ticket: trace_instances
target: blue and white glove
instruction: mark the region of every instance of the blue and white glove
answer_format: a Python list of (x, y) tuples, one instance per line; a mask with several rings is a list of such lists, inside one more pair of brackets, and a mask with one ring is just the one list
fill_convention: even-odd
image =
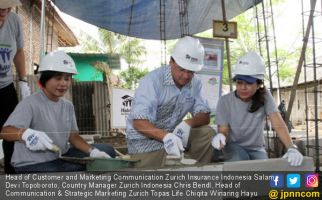
[(48, 149), (52, 149), (53, 147), (53, 141), (47, 136), (45, 132), (35, 130), (28, 128), (30, 129), (26, 129), (22, 135), (22, 140), (25, 141), (26, 145), (27, 148), (32, 151), (44, 151)]
[(288, 148), (287, 152), (286, 152), (282, 158), (287, 158), (289, 163), (290, 163), (291, 166), (299, 166), (301, 165), (303, 160), (303, 156), (297, 149), (293, 148)]
[(90, 152), (90, 157), (97, 158), (111, 158), (111, 156), (110, 156), (106, 153), (97, 149), (98, 148), (93, 148)]
[(215, 149), (220, 150), (226, 145), (226, 138), (224, 134), (220, 133), (219, 133), (215, 135), (212, 140), (212, 145)]
[(23, 99), (31, 94), (30, 87), (29, 87), (27, 82), (21, 81), (18, 82), (18, 83), (20, 90), (22, 99)]
[(181, 152), (185, 151), (184, 150), (182, 142), (180, 138), (175, 135), (171, 133), (168, 133), (163, 139), (164, 147), (167, 154), (172, 155), (179, 157), (181, 156)]
[(189, 137), (191, 128), (190, 125), (189, 125), (184, 121), (181, 122), (181, 123), (177, 125), (173, 132), (173, 134), (174, 134), (182, 140), (183, 147), (187, 147)]

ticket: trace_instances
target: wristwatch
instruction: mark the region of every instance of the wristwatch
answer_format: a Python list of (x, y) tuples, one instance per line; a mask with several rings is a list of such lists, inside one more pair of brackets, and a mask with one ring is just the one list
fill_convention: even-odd
[(297, 145), (296, 145), (293, 143), (292, 143), (286, 148), (288, 149), (293, 148), (294, 149), (298, 149)]

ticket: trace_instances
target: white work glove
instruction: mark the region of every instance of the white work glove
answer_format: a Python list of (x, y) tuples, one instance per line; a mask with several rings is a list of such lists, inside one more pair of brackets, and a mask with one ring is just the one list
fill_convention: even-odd
[(212, 140), (212, 145), (215, 149), (220, 150), (223, 148), (224, 147), (221, 147), (226, 145), (226, 139), (225, 135), (221, 134), (223, 133), (219, 133), (215, 135)]
[(191, 129), (190, 125), (189, 125), (184, 121), (181, 122), (181, 123), (177, 125), (173, 132), (173, 134), (174, 134), (182, 140), (183, 147), (187, 147), (189, 137), (190, 133), (190, 129)]
[(32, 151), (44, 151), (48, 149), (52, 149), (53, 147), (53, 141), (47, 136), (45, 132), (35, 130), (28, 128), (30, 129), (26, 129), (22, 135), (22, 140), (24, 140), (28, 149)]
[(90, 153), (90, 157), (97, 158), (111, 158), (108, 154), (95, 148), (93, 149), (92, 149)]
[(301, 165), (303, 160), (303, 156), (297, 149), (293, 148), (289, 148), (285, 154), (284, 154), (283, 158), (287, 158), (289, 163), (290, 163), (291, 166), (299, 166)]
[(181, 152), (184, 151), (183, 145), (181, 139), (175, 135), (171, 133), (168, 133), (163, 139), (164, 147), (167, 154), (171, 155), (175, 155), (175, 156), (179, 157), (181, 156)]
[(18, 82), (22, 98), (23, 99), (31, 94), (30, 87), (29, 87), (27, 82), (23, 81), (20, 81)]

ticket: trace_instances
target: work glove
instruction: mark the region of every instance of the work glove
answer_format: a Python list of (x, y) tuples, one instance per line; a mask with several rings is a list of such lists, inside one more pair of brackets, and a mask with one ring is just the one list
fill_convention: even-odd
[(181, 139), (183, 146), (183, 147), (187, 147), (189, 137), (190, 133), (190, 129), (191, 129), (190, 125), (189, 125), (184, 121), (181, 122), (181, 123), (177, 125), (173, 132), (173, 134), (174, 134)]
[(48, 149), (52, 149), (53, 147), (53, 141), (47, 136), (45, 132), (35, 130), (28, 128), (30, 129), (26, 129), (22, 135), (22, 140), (25, 141), (26, 145), (27, 148), (32, 151), (44, 151)]
[(31, 94), (30, 87), (29, 87), (27, 82), (23, 81), (20, 81), (18, 82), (22, 98), (23, 99)]
[(221, 147), (226, 145), (226, 139), (225, 135), (221, 134), (223, 133), (219, 133), (215, 135), (212, 140), (212, 145), (215, 149), (220, 150), (223, 148), (224, 147)]
[(291, 166), (299, 166), (301, 165), (303, 160), (303, 156), (297, 149), (293, 148), (289, 148), (285, 154), (284, 154), (283, 158), (287, 158), (289, 163), (290, 163)]
[(93, 148), (95, 149), (92, 149), (90, 153), (90, 157), (97, 158), (111, 158), (108, 154), (104, 152), (97, 149), (97, 148)]
[(171, 133), (168, 133), (163, 139), (164, 147), (167, 154), (172, 155), (179, 157), (181, 156), (181, 152), (185, 151), (184, 150), (182, 142), (180, 138), (175, 135)]

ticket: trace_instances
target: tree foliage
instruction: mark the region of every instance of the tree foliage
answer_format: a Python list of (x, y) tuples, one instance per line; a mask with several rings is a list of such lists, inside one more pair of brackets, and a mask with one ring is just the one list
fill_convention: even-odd
[(120, 75), (123, 81), (125, 81), (125, 84), (123, 86), (128, 89), (134, 89), (136, 86), (139, 80), (149, 72), (148, 69), (141, 70), (135, 67), (131, 67), (121, 72)]
[(124, 42), (120, 49), (120, 54), (125, 60), (128, 64), (129, 69), (130, 68), (133, 67), (137, 67), (144, 62), (143, 61), (141, 58), (146, 55), (146, 50), (145, 46), (142, 45), (141, 40), (135, 38), (131, 38), (126, 42)]
[[(128, 65), (128, 69), (120, 73), (120, 76), (124, 83), (124, 87), (129, 89), (133, 87), (133, 83), (137, 83), (140, 78), (145, 75), (148, 71), (147, 69), (143, 70), (138, 69), (139, 65), (143, 63), (142, 57), (146, 55), (146, 48), (142, 45), (142, 41), (136, 38), (132, 38), (100, 28), (98, 31), (99, 36), (99, 40), (97, 40), (85, 33), (81, 33), (81, 51), (89, 53), (97, 53), (118, 54), (126, 61)], [(97, 70), (101, 72), (104, 76), (111, 75), (111, 72), (108, 72), (97, 66), (101, 66), (102, 65), (96, 65)]]
[(127, 37), (123, 35), (109, 31), (105, 29), (99, 28), (98, 31), (100, 39), (104, 45), (104, 52), (110, 53), (113, 54), (117, 53), (121, 55), (122, 57), (122, 55), (120, 52), (122, 47), (127, 41)]
[(102, 46), (102, 43), (86, 33), (87, 32), (81, 32), (80, 35), (80, 52), (87, 53), (104, 53), (104, 50)]
[[(264, 31), (264, 26), (260, 25), (258, 28), (256, 24), (256, 20), (252, 8), (246, 12), (234, 18), (232, 21), (236, 21), (238, 25), (238, 39), (230, 39), (230, 56), (231, 66), (232, 71), (237, 60), (237, 59), (244, 55), (246, 52), (251, 51), (259, 52), (258, 35), (257, 36), (258, 29), (262, 34)], [(294, 62), (299, 54), (300, 49), (296, 49), (292, 52), (288, 52), (288, 51), (282, 48), (277, 47), (277, 61), (279, 65), (279, 77), (282, 82), (290, 82), (294, 75)], [(226, 55), (226, 49), (224, 49), (223, 79), (223, 84), (229, 84), (228, 67)], [(212, 29), (207, 31), (197, 35), (197, 36), (212, 38)], [(276, 70), (276, 61), (271, 63), (273, 70), (273, 75), (277, 77)], [(274, 5), (284, 2), (286, 0), (276, 0), (272, 1), (273, 6)], [(275, 52), (271, 51), (270, 53), (271, 60), (275, 61)], [(262, 41), (262, 46), (261, 48), (265, 49), (265, 41)], [(270, 43), (271, 50), (273, 49), (273, 43)], [(264, 53), (263, 57), (266, 59), (266, 55)], [(269, 30), (273, 27), (268, 27)]]

